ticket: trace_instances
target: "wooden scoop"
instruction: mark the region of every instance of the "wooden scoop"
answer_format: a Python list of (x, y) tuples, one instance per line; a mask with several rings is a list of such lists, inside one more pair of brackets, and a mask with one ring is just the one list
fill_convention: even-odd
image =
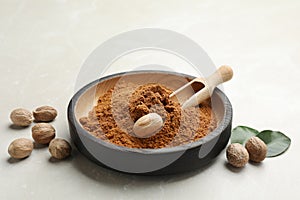
[(233, 71), (231, 67), (223, 65), (218, 70), (208, 77), (206, 78), (201, 78), (199, 77), (194, 79), (188, 83), (178, 89), (171, 94), (170, 93), (170, 98), (181, 93), (190, 86), (192, 86), (193, 83), (197, 82), (203, 84), (204, 86), (202, 89), (193, 95), (187, 100), (182, 104), (182, 109), (198, 105), (207, 99), (211, 96), (216, 86), (217, 86), (222, 83), (229, 81), (233, 76)]

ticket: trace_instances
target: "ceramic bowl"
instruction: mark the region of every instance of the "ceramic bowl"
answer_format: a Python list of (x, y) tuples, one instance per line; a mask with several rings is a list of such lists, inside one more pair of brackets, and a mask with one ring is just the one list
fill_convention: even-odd
[(172, 147), (157, 149), (141, 149), (122, 147), (106, 142), (91, 135), (83, 128), (79, 122), (80, 118), (87, 115), (90, 110), (96, 105), (98, 97), (116, 85), (119, 80), (125, 77), (131, 80), (139, 80), (143, 82), (147, 80), (156, 81), (170, 88), (175, 90), (194, 78), (189, 75), (170, 72), (156, 71), (141, 71), (139, 72), (130, 72), (115, 74), (101, 78), (90, 83), (78, 91), (71, 100), (68, 107), (68, 118), (71, 137), (75, 145), (80, 152), (88, 158), (101, 166), (127, 173), (147, 175), (158, 175), (180, 173), (198, 169), (206, 165), (219, 155), (221, 151), (225, 148), (229, 140), (231, 134), (232, 114), (232, 107), (227, 97), (220, 89), (216, 88), (212, 96), (212, 108), (218, 120), (218, 127), (206, 136), (199, 140), (188, 144)]

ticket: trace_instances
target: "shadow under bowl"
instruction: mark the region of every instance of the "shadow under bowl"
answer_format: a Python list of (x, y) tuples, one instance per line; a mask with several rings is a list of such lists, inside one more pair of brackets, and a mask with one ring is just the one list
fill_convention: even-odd
[(159, 71), (138, 71), (134, 72), (119, 73), (104, 77), (92, 82), (85, 86), (76, 93), (71, 100), (68, 107), (68, 118), (71, 137), (75, 145), (80, 152), (88, 158), (101, 166), (127, 173), (146, 175), (160, 175), (180, 173), (198, 169), (206, 165), (219, 155), (221, 151), (225, 148), (229, 140), (231, 134), (232, 116), (232, 107), (227, 97), (220, 89), (216, 88), (211, 98), (212, 108), (218, 121), (218, 125), (216, 129), (201, 139), (191, 143), (173, 147), (154, 149), (145, 149), (129, 148), (115, 145), (104, 141), (91, 135), (88, 131), (83, 128), (79, 121), (80, 118), (88, 115), (88, 113), (93, 107), (97, 103), (98, 97), (102, 95), (117, 84), (121, 79), (125, 79), (139, 83), (144, 84), (148, 82), (153, 82), (162, 84), (173, 90), (178, 88), (195, 78), (189, 75), (171, 72)]

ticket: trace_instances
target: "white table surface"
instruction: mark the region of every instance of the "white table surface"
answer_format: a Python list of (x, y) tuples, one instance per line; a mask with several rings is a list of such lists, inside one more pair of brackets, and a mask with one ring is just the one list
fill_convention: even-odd
[[(300, 199), (300, 174), (299, 147), (300, 133), (299, 120), (300, 108), (299, 104), (300, 50), (299, 36), (300, 32), (300, 0), (281, 1), (277, 0), (227, 1), (174, 1), (114, 1), (106, 0), (99, 1), (35, 0), (0, 0), (0, 89), (1, 93), (0, 108), (0, 199), (118, 199), (286, 199)], [(9, 159), (7, 148), (11, 141), (19, 137), (30, 137), (30, 128), (19, 130), (10, 129), (9, 112), (16, 107), (24, 107), (31, 110), (40, 105), (49, 104), (55, 106), (59, 111), (59, 115), (53, 124), (56, 128), (58, 136), (69, 139), (66, 111), (67, 104), (74, 92), (74, 84), (82, 63), (94, 48), (112, 36), (125, 31), (144, 27), (166, 28), (186, 35), (197, 42), (205, 49), (216, 65), (229, 64), (234, 68), (235, 75), (233, 80), (225, 85), (225, 90), (233, 105), (234, 111), (233, 126), (248, 125), (260, 130), (267, 129), (279, 130), (287, 134), (292, 140), (292, 144), (288, 152), (279, 157), (267, 159), (260, 165), (248, 164), (243, 170), (233, 170), (227, 167), (224, 151), (211, 165), (201, 170), (182, 175), (159, 177), (142, 177), (121, 174), (101, 168), (89, 161), (75, 150), (72, 158), (62, 162), (51, 162), (47, 148), (35, 149), (29, 158), (18, 162)]]

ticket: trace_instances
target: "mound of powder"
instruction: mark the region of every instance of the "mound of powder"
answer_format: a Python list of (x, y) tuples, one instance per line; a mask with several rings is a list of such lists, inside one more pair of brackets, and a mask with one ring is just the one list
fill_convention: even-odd
[[(177, 100), (170, 99), (169, 96), (173, 91), (162, 85), (154, 83), (138, 86), (133, 83), (122, 82), (99, 97), (97, 104), (89, 113), (87, 117), (80, 118), (80, 122), (87, 131), (94, 136), (102, 140), (121, 146), (132, 148), (148, 148), (152, 149), (176, 146), (189, 143), (196, 141), (205, 136), (217, 127), (217, 120), (211, 108), (210, 99), (202, 103), (199, 107), (195, 107), (182, 110)], [(159, 114), (164, 121), (164, 125), (161, 130), (154, 135), (148, 138), (140, 138), (134, 137), (133, 130), (134, 122), (144, 115), (153, 112)]]

